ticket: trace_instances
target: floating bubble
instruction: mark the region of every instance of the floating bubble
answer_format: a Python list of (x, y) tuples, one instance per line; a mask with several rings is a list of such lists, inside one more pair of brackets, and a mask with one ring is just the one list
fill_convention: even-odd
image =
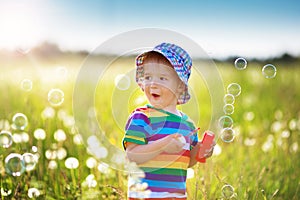
[(243, 58), (237, 58), (234, 63), (236, 69), (241, 70), (242, 70), (246, 69), (247, 65), (247, 61)]
[(226, 128), (222, 129), (220, 136), (223, 142), (229, 143), (233, 141), (235, 137), (235, 133), (233, 129), (231, 128)]
[(25, 153), (22, 155), (25, 166), (26, 171), (32, 171), (35, 167), (37, 163), (37, 159), (35, 155), (31, 153)]
[(25, 169), (25, 164), (23, 158), (23, 156), (17, 153), (10, 153), (5, 159), (5, 168), (7, 173), (13, 176), (20, 176), (24, 173)]
[(262, 69), (262, 73), (264, 77), (270, 79), (275, 77), (277, 72), (277, 70), (275, 66), (271, 64), (269, 64), (265, 65)]
[(28, 119), (27, 119), (26, 115), (25, 115), (22, 113), (17, 113), (13, 116), (12, 120), (13, 124), (12, 125), (13, 128), (17, 130), (23, 130), (27, 127), (28, 123)]
[(227, 199), (228, 199), (234, 196), (234, 188), (230, 185), (229, 184), (225, 184), (222, 188), (221, 191), (222, 189), (222, 195)]
[(226, 104), (226, 106), (225, 104), (223, 108), (224, 114), (229, 115), (233, 114), (234, 112), (234, 106), (231, 104)]
[(49, 103), (53, 106), (60, 106), (64, 101), (64, 92), (62, 90), (55, 88), (57, 89), (51, 89), (48, 93), (48, 99)]
[(25, 79), (21, 81), (21, 88), (23, 91), (27, 91), (28, 92), (32, 90), (32, 85), (33, 85), (31, 80), (29, 79)]
[(59, 79), (65, 80), (67, 78), (68, 72), (67, 68), (63, 66), (60, 66), (56, 68), (56, 74)]
[(128, 77), (126, 74), (120, 74), (116, 76), (114, 82), (116, 87), (120, 90), (127, 90), (130, 86), (131, 82), (130, 81), (129, 75)]
[(73, 157), (70, 157), (65, 160), (65, 164), (66, 168), (70, 169), (74, 169), (78, 168), (79, 164), (79, 162), (77, 158)]
[(235, 100), (235, 97), (231, 94), (225, 94), (224, 98), (223, 99), (224, 103), (227, 104), (234, 104)]
[(232, 83), (228, 85), (227, 89), (227, 93), (230, 94), (231, 94), (236, 97), (237, 96), (239, 96), (241, 92), (241, 86), (239, 84), (235, 83)]
[(227, 116), (223, 116), (219, 118), (219, 127), (223, 129), (224, 128), (231, 128), (233, 125), (233, 119), (231, 117)]
[(0, 137), (0, 146), (4, 148), (8, 148), (12, 145), (13, 139), (12, 134), (8, 131), (3, 130), (2, 132), (1, 130)]

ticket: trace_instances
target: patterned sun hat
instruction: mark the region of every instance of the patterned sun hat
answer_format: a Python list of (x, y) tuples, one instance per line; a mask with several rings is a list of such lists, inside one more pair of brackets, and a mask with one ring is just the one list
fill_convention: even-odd
[(177, 74), (180, 79), (185, 85), (185, 89), (178, 99), (177, 105), (178, 104), (182, 104), (186, 103), (190, 99), (190, 95), (188, 91), (188, 80), (191, 74), (192, 60), (188, 53), (185, 50), (178, 46), (174, 44), (166, 43), (162, 43), (156, 46), (155, 46), (153, 50), (143, 53), (137, 56), (136, 61), (136, 81), (140, 87), (142, 85), (144, 73), (143, 64), (145, 58), (148, 52), (157, 52), (161, 54), (170, 62)]

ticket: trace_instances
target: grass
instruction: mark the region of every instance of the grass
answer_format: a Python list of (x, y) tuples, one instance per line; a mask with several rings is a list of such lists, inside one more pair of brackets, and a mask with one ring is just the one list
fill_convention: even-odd
[[(142, 93), (134, 83), (134, 64), (130, 58), (115, 60), (98, 80), (86, 79), (78, 85), (76, 78), (80, 69), (84, 65), (83, 58), (75, 56), (49, 60), (41, 60), (28, 56), (13, 60), (1, 60), (0, 89), (0, 130), (8, 129), (14, 137), (14, 143), (8, 148), (0, 147), (0, 165), (1, 199), (91, 199), (126, 199), (127, 174), (114, 164), (119, 158), (116, 152), (122, 152), (123, 128), (129, 114), (135, 107), (146, 103)], [(230, 199), (299, 199), (300, 195), (299, 186), (299, 171), (300, 103), (300, 90), (299, 67), (280, 63), (273, 63), (278, 69), (275, 79), (267, 79), (262, 76), (261, 69), (265, 63), (249, 62), (247, 69), (240, 71), (235, 69), (232, 63), (218, 62), (217, 66), (224, 88), (219, 93), (223, 95), (225, 87), (233, 82), (240, 84), (243, 93), (235, 99), (233, 119), (236, 136), (233, 142), (226, 143), (219, 139), (216, 148), (217, 153), (204, 164), (198, 164), (193, 168), (195, 175), (187, 181), (189, 199), (229, 199), (223, 194), (222, 187), (227, 184), (231, 185), (234, 189)], [(193, 118), (202, 131), (214, 128), (212, 124), (214, 104), (211, 100), (209, 84), (215, 77), (205, 77), (195, 70), (191, 78), (192, 99), (190, 103), (179, 108)], [(38, 157), (38, 161), (33, 171), (25, 171), (21, 176), (12, 176), (6, 170), (5, 158), (12, 153), (22, 154), (28, 152)], [(62, 105), (54, 107), (47, 100), (48, 91), (53, 88), (60, 88), (64, 93), (64, 101)], [(23, 130), (16, 130), (11, 127), (13, 115), (17, 113), (24, 113), (28, 119), (28, 126)], [(100, 144), (96, 149), (106, 145), (107, 156), (100, 154), (96, 155), (97, 161), (91, 153), (93, 145), (97, 145), (97, 139), (87, 145), (86, 140), (95, 135)], [(32, 91), (23, 91), (19, 83), (26, 78), (32, 80)], [(74, 157), (79, 161), (79, 166), (73, 169), (67, 168), (66, 159)], [(116, 87), (114, 79), (119, 74), (127, 74), (129, 79), (121, 79), (121, 90)], [(38, 127), (46, 131), (46, 138), (42, 141), (33, 134)], [(89, 69), (92, 73), (95, 68), (100, 67), (101, 60), (94, 58)], [(56, 130), (63, 130), (66, 140), (54, 137)], [(75, 107), (73, 104), (76, 88), (78, 93)], [(68, 71), (57, 71), (57, 66), (61, 66)], [(79, 118), (74, 125), (74, 116)], [(92, 88), (94, 96), (89, 96)], [(111, 168), (105, 164), (110, 164)]]

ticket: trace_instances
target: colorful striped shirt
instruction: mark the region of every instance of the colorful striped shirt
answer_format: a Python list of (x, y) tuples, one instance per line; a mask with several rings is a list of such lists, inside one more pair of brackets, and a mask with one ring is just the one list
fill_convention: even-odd
[[(125, 128), (125, 135), (123, 139), (123, 145), (126, 150), (127, 142), (143, 145), (148, 144), (174, 133), (178, 133), (185, 137), (186, 143), (181, 152), (172, 154), (164, 152), (152, 159), (137, 166), (145, 172), (145, 177), (140, 181), (147, 183), (148, 187), (147, 189), (151, 191), (150, 197), (156, 197), (160, 196), (169, 197), (182, 197), (186, 196), (186, 176), (190, 158), (190, 150), (197, 144), (198, 140), (197, 133), (191, 134), (195, 129), (194, 123), (183, 112), (181, 116), (159, 109), (157, 109), (149, 105), (137, 109), (130, 115)], [(130, 195), (130, 187), (129, 189), (129, 197), (135, 197)]]

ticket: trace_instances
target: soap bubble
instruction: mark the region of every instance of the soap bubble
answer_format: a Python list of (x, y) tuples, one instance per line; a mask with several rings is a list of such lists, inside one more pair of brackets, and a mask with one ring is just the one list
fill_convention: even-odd
[(224, 98), (223, 99), (224, 103), (227, 104), (234, 104), (235, 100), (235, 97), (231, 94), (225, 94)]
[(64, 92), (62, 90), (58, 89), (51, 89), (48, 93), (48, 99), (49, 103), (53, 106), (60, 106), (64, 101)]
[(4, 148), (8, 148), (12, 145), (13, 139), (12, 134), (8, 131), (2, 130), (0, 133), (0, 146)]
[(241, 92), (241, 86), (239, 84), (235, 83), (232, 83), (228, 85), (227, 89), (227, 93), (230, 94), (231, 94), (236, 97), (237, 96), (239, 96)]
[(37, 157), (31, 153), (25, 153), (22, 155), (26, 171), (32, 171), (35, 167), (37, 163)]
[(224, 114), (229, 115), (233, 114), (234, 112), (234, 106), (231, 104), (226, 104), (226, 106), (225, 104), (223, 108)]
[(58, 78), (62, 80), (66, 80), (66, 79), (68, 75), (68, 71), (66, 67), (62, 66), (58, 66), (56, 69), (56, 73), (57, 77)]
[(226, 128), (222, 129), (220, 136), (223, 142), (229, 143), (233, 141), (235, 137), (235, 133), (233, 129), (231, 128)]
[(267, 78), (270, 79), (275, 77), (277, 72), (277, 70), (275, 66), (271, 64), (269, 64), (265, 65), (262, 69), (262, 73), (266, 79)]
[(233, 125), (233, 119), (230, 117), (225, 115), (225, 116), (220, 117), (219, 120), (219, 127), (223, 129), (224, 128), (231, 128)]
[(20, 176), (24, 173), (25, 169), (25, 164), (23, 158), (20, 154), (16, 153), (10, 153), (5, 159), (5, 168), (7, 173), (13, 176)]
[(130, 86), (130, 82), (131, 84), (130, 80), (129, 76), (128, 76), (125, 74), (120, 74), (116, 76), (114, 82), (116, 87), (120, 90), (127, 90)]
[(17, 113), (13, 116), (12, 120), (13, 124), (12, 125), (13, 128), (17, 130), (24, 130), (28, 124), (28, 120), (26, 116), (27, 115), (25, 115), (22, 113)]
[(234, 196), (234, 188), (230, 185), (229, 184), (225, 184), (222, 188), (221, 191), (222, 189), (222, 195), (227, 199), (228, 199)]
[(241, 70), (242, 70), (246, 69), (247, 65), (247, 61), (243, 58), (237, 58), (234, 63), (236, 69)]
[(21, 81), (21, 89), (25, 91), (27, 91), (27, 92), (32, 90), (32, 81), (29, 79), (25, 79)]

